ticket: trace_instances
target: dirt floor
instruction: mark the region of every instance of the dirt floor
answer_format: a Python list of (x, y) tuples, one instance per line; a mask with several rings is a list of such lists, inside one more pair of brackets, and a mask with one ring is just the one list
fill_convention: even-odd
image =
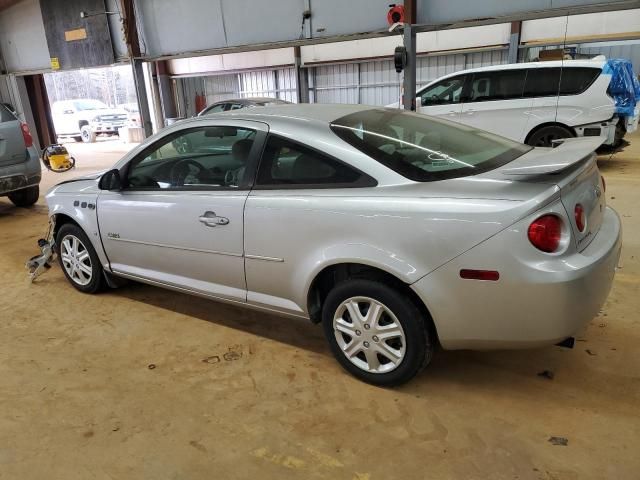
[[(0, 479), (229, 479), (233, 478), (322, 479), (638, 479), (640, 468), (640, 212), (640, 134), (627, 147), (612, 156), (602, 155), (599, 164), (607, 179), (607, 200), (622, 215), (625, 229), (621, 265), (609, 301), (571, 350), (552, 347), (529, 351), (501, 352), (440, 352), (421, 375), (403, 388), (386, 390), (366, 385), (345, 374), (333, 359), (318, 327), (307, 323), (244, 310), (148, 286), (136, 284), (95, 296), (83, 295), (69, 286), (58, 266), (30, 286), (23, 266), (26, 259), (36, 253), (35, 242), (46, 227), (46, 209), (42, 201), (33, 209), (18, 209), (0, 198)], [(117, 142), (102, 142), (98, 149), (72, 144), (80, 169), (64, 175), (47, 174), (45, 185), (85, 171), (107, 168), (128, 148)], [(545, 370), (552, 372), (552, 379), (538, 375)]]

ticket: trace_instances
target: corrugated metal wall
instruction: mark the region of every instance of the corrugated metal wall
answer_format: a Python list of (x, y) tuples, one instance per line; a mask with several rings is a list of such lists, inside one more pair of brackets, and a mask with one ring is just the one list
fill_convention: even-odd
[(208, 76), (183, 78), (177, 79), (176, 93), (180, 107), (180, 111), (183, 116), (195, 116), (195, 97), (199, 94), (204, 94), (208, 105), (220, 101), (234, 98), (251, 97), (274, 97), (296, 103), (296, 83), (295, 68), (284, 68), (275, 70), (265, 70)]
[[(342, 103), (380, 105), (385, 105), (398, 101), (402, 75), (397, 74), (391, 60), (375, 60), (360, 62), (317, 66), (310, 68), (310, 95), (312, 103)], [(292, 102), (296, 102), (296, 82), (295, 71), (292, 67), (212, 76), (180, 79), (184, 106), (183, 110), (189, 115), (194, 115), (195, 94), (205, 93), (208, 104), (231, 98), (259, 96), (275, 97)], [(417, 83), (420, 87), (444, 75), (465, 69), (497, 64), (507, 63), (507, 49), (500, 50), (433, 56), (418, 57), (417, 76)]]
[[(358, 103), (376, 105), (384, 105), (392, 103), (398, 100), (402, 76), (396, 73), (392, 60), (378, 60), (365, 62), (318, 66), (311, 69), (312, 82), (316, 103)], [(473, 68), (497, 64), (507, 63), (507, 53), (506, 49), (490, 51), (433, 56), (419, 57), (417, 68), (417, 81), (418, 87), (425, 85), (441, 76), (468, 68)]]

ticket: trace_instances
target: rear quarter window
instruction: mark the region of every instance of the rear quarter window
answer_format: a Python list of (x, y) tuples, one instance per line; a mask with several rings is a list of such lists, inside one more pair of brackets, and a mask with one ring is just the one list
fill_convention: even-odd
[(559, 67), (540, 67), (528, 70), (525, 87), (525, 97), (540, 97), (562, 95), (575, 95), (580, 94), (587, 90), (600, 74), (601, 70), (597, 68), (583, 67), (566, 67), (562, 69)]

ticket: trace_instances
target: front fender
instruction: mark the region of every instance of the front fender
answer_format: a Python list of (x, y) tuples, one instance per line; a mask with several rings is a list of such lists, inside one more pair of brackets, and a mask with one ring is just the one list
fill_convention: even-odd
[[(87, 180), (74, 185), (74, 192), (68, 187), (64, 188), (67, 184), (54, 187), (45, 197), (49, 211), (49, 217), (55, 219), (57, 225), (60, 226), (60, 218), (64, 216), (68, 217), (80, 226), (87, 235), (91, 242), (99, 258), (103, 268), (109, 268), (109, 262), (101, 242), (100, 234), (97, 215), (97, 192), (91, 187), (90, 183), (96, 182)], [(88, 185), (80, 185), (80, 183), (87, 183)]]

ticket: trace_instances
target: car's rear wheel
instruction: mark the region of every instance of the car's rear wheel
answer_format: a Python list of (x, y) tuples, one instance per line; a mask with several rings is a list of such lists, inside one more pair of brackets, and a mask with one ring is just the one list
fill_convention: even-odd
[(27, 188), (12, 192), (8, 194), (9, 199), (18, 207), (27, 207), (31, 206), (36, 203), (39, 197), (39, 186), (35, 185)]
[(65, 224), (60, 229), (57, 235), (56, 240), (59, 262), (67, 280), (77, 289), (85, 293), (94, 293), (100, 290), (103, 285), (103, 274), (101, 265), (97, 254), (88, 238), (82, 229), (74, 224)]
[(323, 305), (322, 321), (325, 335), (338, 362), (349, 372), (363, 381), (380, 386), (391, 386), (405, 383), (421, 371), (430, 361), (434, 351), (435, 339), (430, 326), (430, 320), (425, 318), (419, 309), (408, 296), (382, 283), (361, 279), (352, 279), (339, 284), (330, 291)]
[(96, 133), (92, 131), (90, 126), (86, 125), (84, 125), (81, 129), (81, 138), (84, 143), (91, 143), (95, 142), (97, 137)]
[(552, 125), (550, 126), (543, 127), (531, 134), (527, 142), (528, 145), (536, 147), (553, 147), (553, 141), (564, 138), (570, 138), (574, 136), (570, 130), (564, 127), (557, 125)]

